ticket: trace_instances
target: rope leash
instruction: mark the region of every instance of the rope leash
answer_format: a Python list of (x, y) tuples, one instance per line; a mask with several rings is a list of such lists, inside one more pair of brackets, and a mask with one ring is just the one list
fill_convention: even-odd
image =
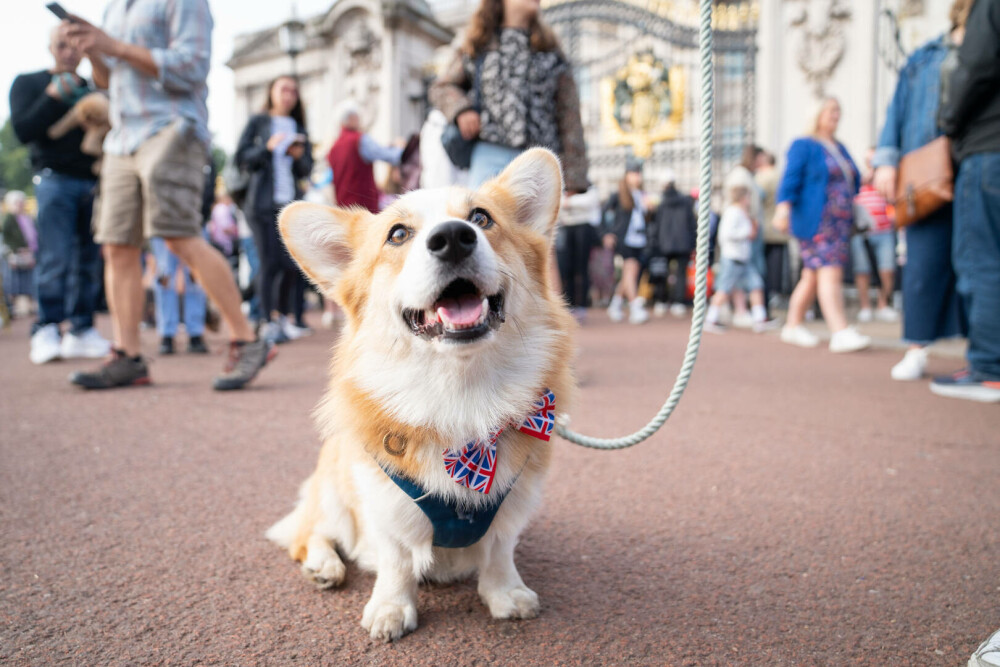
[(593, 449), (612, 450), (624, 449), (640, 443), (658, 431), (672, 413), (687, 387), (700, 346), (707, 305), (707, 285), (710, 203), (712, 188), (712, 173), (714, 86), (712, 64), (712, 0), (700, 0), (700, 22), (699, 43), (703, 99), (702, 104), (700, 154), (700, 189), (696, 253), (696, 271), (694, 305), (690, 333), (683, 362), (670, 394), (660, 410), (644, 428), (627, 436), (607, 439), (592, 437), (573, 432), (560, 423), (555, 426), (558, 435), (575, 444)]

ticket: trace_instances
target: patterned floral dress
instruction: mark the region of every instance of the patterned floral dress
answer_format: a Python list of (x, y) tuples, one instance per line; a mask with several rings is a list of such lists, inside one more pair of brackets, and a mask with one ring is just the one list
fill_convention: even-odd
[(824, 147), (824, 155), (829, 175), (826, 193), (826, 203), (816, 235), (810, 240), (800, 240), (800, 244), (803, 267), (814, 270), (823, 267), (846, 267), (849, 255), (850, 239), (853, 223), (853, 198), (848, 181), (835, 158)]

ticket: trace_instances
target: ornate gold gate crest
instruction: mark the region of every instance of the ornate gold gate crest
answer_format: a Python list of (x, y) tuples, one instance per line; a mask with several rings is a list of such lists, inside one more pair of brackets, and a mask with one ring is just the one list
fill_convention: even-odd
[(647, 158), (652, 154), (652, 144), (675, 139), (678, 135), (684, 112), (684, 70), (679, 67), (668, 68), (650, 50), (631, 55), (625, 66), (612, 77), (606, 77), (601, 82), (601, 119), (611, 145), (630, 145), (636, 157)]

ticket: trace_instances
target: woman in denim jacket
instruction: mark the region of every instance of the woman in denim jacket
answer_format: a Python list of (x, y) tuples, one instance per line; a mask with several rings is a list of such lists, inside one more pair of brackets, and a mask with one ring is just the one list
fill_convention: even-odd
[[(952, 236), (952, 207), (950, 203), (930, 216), (905, 229), (906, 261), (902, 276), (902, 289), (904, 306), (903, 339), (910, 344), (904, 358), (891, 369), (892, 378), (898, 380), (916, 380), (923, 376), (927, 361), (927, 346), (939, 339), (963, 335), (965, 331), (951, 258)], [(941, 69), (950, 49), (956, 48), (964, 34), (964, 25), (972, 0), (956, 0), (951, 9), (952, 31), (927, 43), (912, 54), (900, 74), (894, 96), (889, 106), (873, 162), (876, 168), (874, 185), (890, 201), (894, 201), (898, 164), (901, 156), (928, 143), (941, 135), (935, 120), (941, 94)]]

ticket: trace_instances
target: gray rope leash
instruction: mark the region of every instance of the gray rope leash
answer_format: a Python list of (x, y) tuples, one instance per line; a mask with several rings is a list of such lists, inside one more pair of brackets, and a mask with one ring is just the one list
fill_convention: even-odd
[(660, 410), (645, 427), (628, 436), (606, 439), (590, 437), (571, 431), (562, 424), (555, 425), (557, 434), (574, 444), (595, 449), (616, 450), (633, 446), (652, 436), (669, 418), (687, 387), (700, 346), (707, 305), (707, 284), (710, 204), (712, 188), (713, 123), (714, 89), (712, 62), (712, 0), (700, 0), (700, 27), (699, 40), (701, 71), (701, 83), (703, 95), (702, 106), (700, 154), (700, 189), (696, 253), (696, 282), (691, 329), (684, 359), (671, 393)]

